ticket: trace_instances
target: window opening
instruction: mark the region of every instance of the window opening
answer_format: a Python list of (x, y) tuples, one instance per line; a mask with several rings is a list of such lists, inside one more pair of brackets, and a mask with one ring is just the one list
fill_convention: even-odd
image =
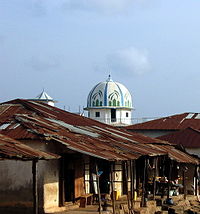
[(95, 112), (95, 116), (98, 117), (100, 117), (100, 112)]

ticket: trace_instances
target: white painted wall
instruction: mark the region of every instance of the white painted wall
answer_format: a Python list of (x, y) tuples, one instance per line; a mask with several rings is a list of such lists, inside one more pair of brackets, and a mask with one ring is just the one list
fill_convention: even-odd
[[(90, 109), (88, 114), (89, 118), (99, 121), (104, 123), (113, 125), (118, 124), (122, 124), (131, 125), (131, 110), (129, 109), (116, 109), (116, 121), (111, 121), (111, 109)], [(96, 112), (100, 112), (100, 117), (96, 117)], [(128, 117), (126, 117), (126, 113), (128, 113)]]

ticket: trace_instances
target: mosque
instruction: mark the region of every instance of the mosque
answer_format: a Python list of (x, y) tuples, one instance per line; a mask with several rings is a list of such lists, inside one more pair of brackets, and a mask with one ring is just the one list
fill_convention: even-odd
[[(132, 101), (132, 97), (129, 91), (125, 86), (120, 83), (113, 81), (110, 75), (109, 75), (108, 79), (95, 85), (89, 93), (87, 100), (87, 107), (83, 109), (88, 111), (88, 117), (110, 125), (118, 126), (131, 125), (132, 112), (133, 108)], [(52, 98), (44, 91), (33, 100), (46, 103), (50, 105), (54, 106), (56, 101)]]
[(98, 84), (93, 87), (88, 96), (87, 101), (87, 107), (84, 109), (88, 111), (88, 117), (99, 121), (108, 124), (120, 126), (121, 125), (130, 125), (131, 123), (131, 113), (133, 108), (132, 103), (132, 98), (130, 93), (126, 87), (120, 83), (112, 81), (110, 74), (108, 78), (106, 81), (98, 83)]

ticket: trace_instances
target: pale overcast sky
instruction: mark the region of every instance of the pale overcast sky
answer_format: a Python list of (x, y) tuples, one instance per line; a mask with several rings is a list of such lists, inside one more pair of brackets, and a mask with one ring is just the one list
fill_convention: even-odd
[(57, 106), (62, 108), (65, 106), (72, 111), (78, 111), (79, 106), (86, 106), (86, 98), (92, 87), (99, 82), (107, 79), (109, 72), (112, 76), (112, 79), (125, 85), (131, 92), (135, 109), (134, 117), (152, 117), (162, 116), (189, 111), (200, 112), (200, 10), (200, 0), (194, 0), (61, 0), (0, 0), (0, 70), (1, 74), (0, 95), (0, 102), (18, 98), (35, 98), (44, 88), (49, 95), (58, 101)]

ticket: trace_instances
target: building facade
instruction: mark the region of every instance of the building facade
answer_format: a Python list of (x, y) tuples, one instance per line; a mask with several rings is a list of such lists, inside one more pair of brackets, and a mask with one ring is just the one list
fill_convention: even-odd
[(131, 117), (132, 117), (131, 113), (133, 108), (131, 95), (127, 88), (123, 85), (121, 83), (115, 82), (112, 80), (110, 74), (108, 78), (106, 81), (98, 83), (98, 84), (93, 87), (88, 96), (87, 101), (87, 107), (84, 109), (88, 111), (88, 117), (99, 121), (108, 124), (120, 126), (126, 125), (130, 125), (131, 123)]

